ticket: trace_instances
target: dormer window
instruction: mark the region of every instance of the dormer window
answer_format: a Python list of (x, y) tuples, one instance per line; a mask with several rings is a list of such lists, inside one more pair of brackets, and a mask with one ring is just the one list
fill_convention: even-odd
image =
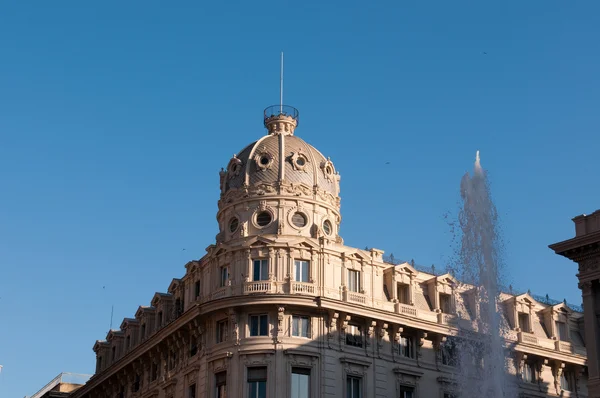
[(115, 361), (116, 359), (116, 346), (113, 346), (112, 349), (112, 361)]
[(520, 312), (518, 315), (519, 328), (520, 328), (522, 332), (529, 332), (531, 331), (530, 327), (530, 323), (529, 314)]
[(158, 327), (161, 327), (163, 323), (163, 315), (162, 311), (159, 311), (157, 315), (157, 319)]
[(141, 340), (144, 340), (146, 336), (146, 325), (144, 322), (141, 326)]
[(197, 281), (196, 280), (194, 289), (195, 293), (195, 299), (198, 299), (200, 295), (200, 281)]
[(563, 341), (567, 341), (568, 339), (567, 325), (565, 322), (557, 321), (555, 322), (556, 332), (556, 336), (559, 340)]
[(96, 373), (99, 373), (102, 369), (102, 356), (98, 356), (97, 359), (96, 369)]
[(405, 304), (410, 304), (410, 297), (409, 284), (399, 283), (397, 285), (397, 298), (400, 303)]
[(126, 350), (129, 350), (130, 349), (131, 339), (129, 334), (126, 338)]
[(354, 270), (348, 270), (348, 290), (352, 292), (360, 292), (361, 285), (360, 282), (360, 271)]
[(449, 294), (441, 293), (439, 295), (440, 306), (440, 310), (444, 313), (448, 313), (447, 314), (452, 312), (451, 303), (451, 297)]

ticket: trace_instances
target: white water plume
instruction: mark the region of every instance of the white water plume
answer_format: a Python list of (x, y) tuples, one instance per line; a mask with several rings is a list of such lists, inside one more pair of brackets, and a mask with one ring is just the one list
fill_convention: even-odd
[(472, 297), (470, 313), (476, 325), (476, 332), (471, 328), (459, 326), (458, 335), (449, 339), (455, 348), (452, 352), (461, 371), (456, 380), (460, 398), (488, 397), (493, 398), (516, 397), (514, 377), (509, 375), (507, 367), (507, 356), (505, 351), (504, 324), (500, 311), (499, 298), (499, 271), (501, 264), (500, 252), (501, 242), (498, 231), (498, 220), (496, 208), (492, 201), (486, 172), (481, 166), (479, 152), (477, 150), (473, 175), (466, 173), (461, 179), (461, 206), (457, 224), (460, 237), (454, 264), (449, 267), (458, 280), (473, 287), (469, 293)]

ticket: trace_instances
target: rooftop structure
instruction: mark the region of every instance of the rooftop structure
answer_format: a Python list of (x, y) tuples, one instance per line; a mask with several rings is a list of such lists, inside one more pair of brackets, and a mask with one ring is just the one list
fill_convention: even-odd
[[(480, 311), (476, 287), (459, 282), (451, 274), (427, 270), (408, 262), (389, 263), (382, 250), (371, 248), (364, 250), (346, 246), (340, 234), (340, 176), (331, 159), (295, 135), (300, 113), (293, 107), (278, 105), (265, 109), (263, 120), (268, 133), (236, 153), (221, 172), (217, 219), (219, 230), (215, 241), (201, 258), (186, 263), (184, 276), (172, 280), (166, 293), (155, 293), (148, 306), (139, 306), (134, 317), (124, 319), (118, 330), (110, 330), (105, 339), (95, 342), (96, 372), (86, 385), (74, 393), (73, 398), (127, 397), (188, 398), (203, 397), (256, 398), (376, 397), (457, 397), (456, 376), (460, 371), (454, 344), (459, 326), (477, 336)], [(586, 352), (581, 313), (563, 302), (547, 304), (526, 293), (503, 293), (497, 309), (502, 315), (507, 362), (523, 397), (586, 396)]]

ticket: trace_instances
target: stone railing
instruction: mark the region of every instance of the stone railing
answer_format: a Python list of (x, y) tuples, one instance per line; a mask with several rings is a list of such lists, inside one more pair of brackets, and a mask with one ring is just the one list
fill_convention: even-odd
[(344, 291), (344, 301), (349, 301), (361, 304), (366, 304), (366, 297), (364, 294), (356, 292), (349, 291), (345, 290), (347, 291)]
[(291, 284), (291, 289), (290, 289), (292, 294), (299, 294), (314, 295), (315, 293), (315, 287), (313, 283), (301, 282), (292, 281)]
[(527, 332), (520, 331), (519, 333), (518, 331), (518, 342), (520, 343), (536, 345), (539, 345), (539, 341), (537, 337)]
[(441, 312), (437, 314), (437, 320), (439, 324), (450, 325), (456, 325), (458, 321), (458, 320), (457, 316), (453, 314), (443, 313), (442, 314)]
[(399, 314), (407, 315), (413, 317), (418, 317), (418, 312), (416, 307), (411, 305), (400, 303), (395, 303), (395, 312)]
[(253, 281), (249, 282), (246, 282), (244, 286), (244, 294), (261, 293), (267, 293), (271, 292), (271, 289), (272, 285), (271, 281)]
[(211, 294), (211, 300), (222, 298), (228, 295), (228, 287), (226, 286), (224, 287), (219, 288)]

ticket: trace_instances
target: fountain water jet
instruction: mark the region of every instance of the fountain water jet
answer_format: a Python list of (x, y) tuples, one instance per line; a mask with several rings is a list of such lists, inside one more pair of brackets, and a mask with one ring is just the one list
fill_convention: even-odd
[(461, 195), (462, 205), (458, 219), (460, 239), (454, 264), (449, 267), (454, 276), (463, 283), (473, 286), (471, 293), (475, 299), (471, 303), (477, 308), (471, 308), (471, 313), (475, 321), (477, 333), (459, 323), (458, 335), (449, 339), (454, 350), (446, 355), (453, 354), (461, 372), (456, 380), (460, 398), (487, 397), (491, 398), (516, 397), (517, 392), (514, 377), (508, 374), (504, 334), (506, 327), (500, 313), (499, 296), (499, 273), (501, 266), (501, 240), (499, 235), (497, 211), (491, 197), (486, 171), (481, 166), (479, 152), (477, 150), (473, 175), (466, 173), (461, 179)]

